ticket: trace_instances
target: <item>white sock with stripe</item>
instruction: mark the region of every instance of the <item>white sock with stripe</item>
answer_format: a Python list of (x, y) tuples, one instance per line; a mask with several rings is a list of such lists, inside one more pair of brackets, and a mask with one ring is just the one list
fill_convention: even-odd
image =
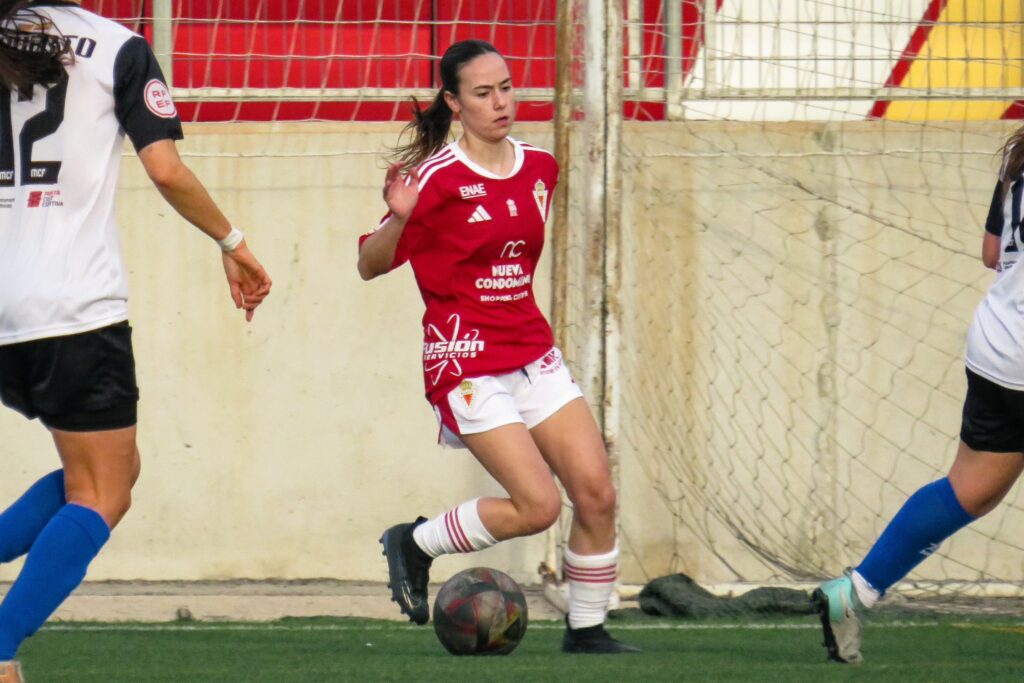
[(461, 504), (441, 516), (423, 523), (413, 529), (413, 537), (419, 547), (428, 555), (435, 558), (443, 554), (466, 553), (484, 549), (495, 545), (497, 542), (484, 526), (479, 516), (477, 508), (479, 498)]
[(617, 544), (610, 552), (598, 555), (579, 555), (567, 548), (564, 553), (563, 564), (563, 573), (569, 584), (570, 607), (568, 618), (570, 627), (574, 629), (596, 626), (604, 622), (617, 577), (619, 550)]

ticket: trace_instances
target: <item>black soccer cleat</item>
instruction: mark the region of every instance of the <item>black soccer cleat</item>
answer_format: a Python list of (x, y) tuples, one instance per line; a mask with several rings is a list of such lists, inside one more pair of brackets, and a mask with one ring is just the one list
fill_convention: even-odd
[(419, 625), (427, 624), (430, 617), (428, 598), (429, 569), (433, 560), (416, 545), (412, 535), (413, 528), (428, 520), (420, 516), (415, 522), (395, 525), (386, 530), (380, 539), (383, 549), (383, 554), (387, 560), (392, 601), (397, 603), (402, 613), (408, 616), (410, 620)]
[(574, 629), (569, 626), (567, 622), (561, 650), (566, 653), (591, 654), (617, 654), (642, 653), (641, 648), (621, 642), (610, 635), (605, 629), (603, 623), (595, 626)]

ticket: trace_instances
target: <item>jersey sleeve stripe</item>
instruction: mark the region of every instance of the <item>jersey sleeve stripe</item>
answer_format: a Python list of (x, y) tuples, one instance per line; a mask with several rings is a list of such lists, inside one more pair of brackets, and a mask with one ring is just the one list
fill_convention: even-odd
[(458, 161), (457, 157), (453, 156), (449, 159), (441, 163), (433, 165), (425, 174), (421, 173), (420, 181), (418, 186), (418, 190), (422, 191), (427, 182), (436, 171), (444, 168)]
[(446, 152), (439, 153), (429, 158), (417, 167), (421, 175), (431, 167), (437, 164), (452, 158), (456, 155), (448, 149)]

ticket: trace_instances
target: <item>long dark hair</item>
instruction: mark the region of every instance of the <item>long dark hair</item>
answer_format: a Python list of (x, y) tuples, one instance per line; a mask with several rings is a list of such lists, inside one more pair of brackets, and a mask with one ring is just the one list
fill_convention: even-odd
[(412, 134), (412, 141), (393, 150), (392, 159), (402, 164), (406, 170), (414, 167), (445, 146), (449, 136), (453, 115), (445, 99), (446, 91), (458, 96), (459, 86), (459, 72), (462, 67), (477, 57), (489, 53), (500, 54), (496, 48), (486, 41), (470, 39), (454, 43), (445, 52), (440, 62), (441, 87), (430, 105), (425, 109), (421, 110), (415, 97), (412, 98), (412, 107), (413, 119), (402, 132)]
[(1008, 138), (1002, 147), (1003, 161), (1002, 181), (1011, 183), (1019, 177), (1024, 171), (1024, 125), (1014, 131)]
[(51, 21), (44, 15), (31, 8), (34, 0), (0, 0), (0, 86), (9, 90), (21, 89), (36, 84), (51, 84), (59, 80), (64, 66), (73, 62), (73, 53), (68, 39), (54, 31)]

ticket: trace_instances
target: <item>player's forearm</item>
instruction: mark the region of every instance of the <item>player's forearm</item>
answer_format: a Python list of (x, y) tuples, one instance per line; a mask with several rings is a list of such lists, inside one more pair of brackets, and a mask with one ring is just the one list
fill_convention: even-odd
[(386, 223), (367, 238), (360, 247), (357, 267), (360, 275), (365, 280), (370, 280), (389, 271), (394, 260), (398, 242), (404, 229), (406, 221), (391, 216)]
[(982, 262), (987, 268), (996, 269), (999, 263), (1000, 259), (1001, 241), (999, 236), (986, 232), (983, 239), (982, 258)]
[(166, 201), (185, 219), (215, 240), (227, 237), (232, 225), (219, 209), (202, 184), (186, 165), (178, 162), (158, 174), (151, 174), (151, 179)]

